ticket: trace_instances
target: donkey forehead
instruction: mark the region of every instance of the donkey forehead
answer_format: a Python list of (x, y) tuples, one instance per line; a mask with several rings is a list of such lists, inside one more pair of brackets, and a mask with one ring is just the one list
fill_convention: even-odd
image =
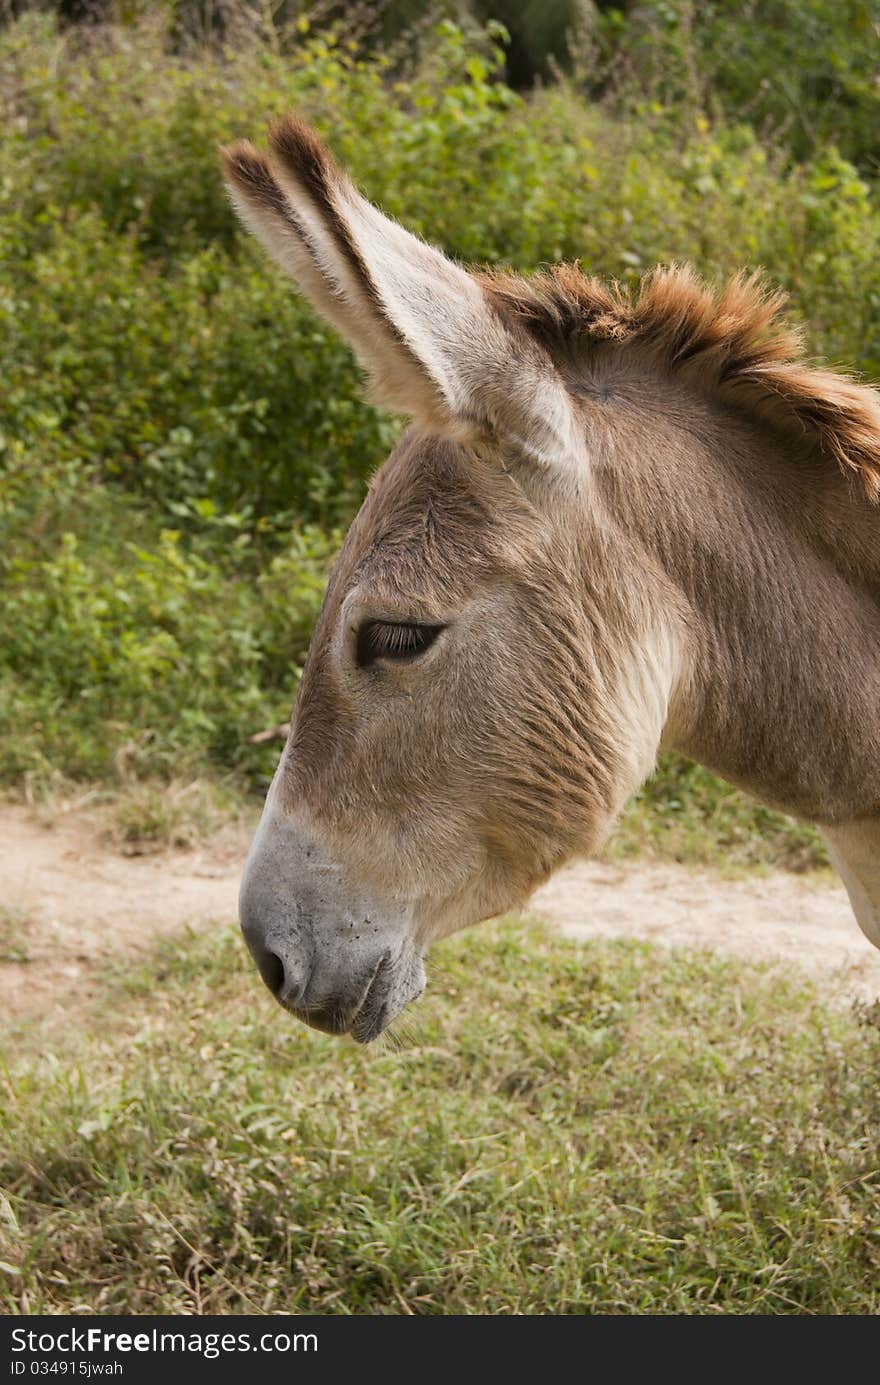
[(435, 605), (463, 599), (483, 581), (519, 568), (534, 548), (537, 536), (536, 515), (519, 489), (498, 463), (479, 457), (461, 445), (409, 429), (375, 477), (367, 497), (349, 533), (334, 579), (335, 595), (340, 603), (353, 594), (373, 603), (417, 602), (429, 613)]

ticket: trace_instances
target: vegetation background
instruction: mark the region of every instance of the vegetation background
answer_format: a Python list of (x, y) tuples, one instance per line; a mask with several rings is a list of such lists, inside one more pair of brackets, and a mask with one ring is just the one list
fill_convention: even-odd
[[(269, 115), (293, 106), (318, 125), (366, 192), (394, 215), (462, 260), (530, 268), (570, 257), (592, 270), (630, 282), (656, 262), (688, 257), (709, 277), (759, 264), (788, 289), (818, 357), (880, 376), (880, 224), (875, 177), (880, 136), (876, 5), (858, 0), (604, 5), (494, 0), (492, 4), (327, 6), (311, 17), (296, 5), (195, 0), (155, 5), (91, 0), (36, 6), (6, 1), (7, 23), (0, 30), (0, 485), (0, 564), (5, 628), (0, 655), (0, 782), (36, 795), (71, 779), (119, 783), (209, 775), (226, 793), (263, 792), (279, 746), (249, 736), (286, 719), (335, 546), (400, 424), (361, 402), (359, 373), (347, 348), (307, 309), (235, 223), (218, 177), (215, 146), (243, 132), (259, 139)], [(814, 835), (744, 801), (700, 770), (669, 761), (628, 814), (613, 850), (808, 866), (823, 859)]]
[[(250, 736), (288, 718), (305, 650), (340, 536), (401, 424), (363, 403), (354, 359), (240, 232), (217, 177), (216, 145), (242, 134), (259, 139), (270, 115), (293, 107), (317, 125), (369, 197), (456, 257), (526, 270), (564, 257), (631, 284), (655, 262), (687, 258), (711, 278), (759, 265), (788, 290), (817, 358), (880, 377), (880, 4), (875, 0), (658, 0), (612, 4), (575, 0), (474, 0), (319, 6), (240, 0), (0, 0), (0, 784), (33, 800), (82, 784), (115, 799), (133, 841), (191, 833), (168, 809), (173, 785), (199, 778), (206, 823), (263, 794), (280, 746)], [(9, 1079), (2, 1212), (13, 1311), (325, 1308), (334, 1311), (612, 1310), (867, 1311), (877, 1306), (876, 1027), (823, 1009), (797, 985), (779, 989), (747, 970), (598, 950), (586, 970), (562, 947), (500, 935), (462, 946), (408, 1068), (356, 1055), (335, 1067), (321, 1036), (281, 1034), (222, 940), (165, 950), (137, 983), (112, 983), (107, 1036)], [(823, 864), (813, 832), (748, 802), (704, 771), (670, 758), (630, 808), (609, 850), (746, 866)], [(494, 1043), (450, 1001), (476, 966)], [(535, 968), (528, 995), (510, 990), (518, 965)], [(293, 1178), (295, 1210), (276, 1201), (279, 1182)]]

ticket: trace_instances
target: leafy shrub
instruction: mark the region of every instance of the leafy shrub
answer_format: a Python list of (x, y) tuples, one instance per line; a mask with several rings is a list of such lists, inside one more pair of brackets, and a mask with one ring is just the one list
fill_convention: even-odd
[(850, 160), (867, 169), (876, 168), (880, 146), (880, 91), (876, 79), (877, 44), (880, 31), (880, 4), (872, 0), (709, 0), (648, 0), (635, 6), (607, 6), (596, 28), (607, 62), (626, 73), (628, 89), (646, 89), (674, 110), (713, 109), (777, 137), (796, 158), (810, 158), (831, 142)]
[(221, 509), (278, 517), (281, 510), (330, 522), (351, 514), (369, 473), (389, 444), (388, 425), (358, 398), (359, 376), (348, 350), (290, 294), (281, 293), (269, 270), (249, 254), (235, 265), (214, 246), (185, 256), (168, 272), (149, 260), (131, 232), (112, 233), (94, 210), (84, 210), (55, 223), (44, 247), (10, 271), (0, 306), (0, 365), (7, 385), (0, 401), (0, 430), (45, 465), (80, 460), (97, 470), (102, 479), (150, 497), (173, 523), (179, 523), (188, 508), (205, 498)]
[(288, 717), (301, 663), (323, 593), (333, 543), (316, 530), (303, 530), (265, 566), (255, 582), (243, 581), (181, 543), (179, 533), (165, 530), (153, 547), (124, 542), (113, 552), (105, 548), (87, 557), (75, 533), (64, 533), (53, 556), (40, 560), (14, 559), (9, 567), (5, 612), (6, 629), (0, 653), (0, 774), (45, 778), (61, 768), (68, 774), (104, 778), (133, 773), (179, 774), (203, 757), (218, 766), (237, 768), (264, 782), (277, 757), (277, 746), (251, 746), (248, 735)]
[[(463, 260), (532, 266), (578, 256), (588, 269), (632, 281), (656, 261), (690, 257), (709, 276), (760, 263), (788, 289), (819, 354), (880, 375), (880, 212), (867, 177), (823, 139), (803, 164), (742, 121), (706, 115), (711, 103), (683, 101), (673, 110), (650, 89), (614, 108), (585, 100), (580, 73), (523, 98), (501, 80), (505, 57), (499, 27), (468, 35), (444, 21), (419, 62), (406, 64), (303, 21), (283, 43), (252, 37), (233, 46), (173, 47), (153, 12), (132, 27), (60, 32), (47, 15), (30, 13), (0, 32), (0, 474), (0, 574), (10, 632), (2, 655), (0, 775), (109, 774), (117, 762), (171, 774), (180, 756), (199, 756), (264, 774), (275, 751), (249, 747), (245, 733), (286, 715), (331, 544), (316, 533), (347, 523), (399, 425), (362, 401), (359, 372), (348, 350), (290, 291), (236, 225), (217, 174), (215, 146), (239, 133), (259, 137), (269, 115), (293, 106), (317, 124), (366, 191), (392, 214)], [(685, 5), (671, 5), (669, 24), (684, 44)], [(688, 776), (678, 768), (665, 778), (670, 803)], [(732, 7), (707, 6), (719, 25)], [(675, 96), (675, 63), (661, 65)], [(657, 5), (643, 7), (656, 29)]]

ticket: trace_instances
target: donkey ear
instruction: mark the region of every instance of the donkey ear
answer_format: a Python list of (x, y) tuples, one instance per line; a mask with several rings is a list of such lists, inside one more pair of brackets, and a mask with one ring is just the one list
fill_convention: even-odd
[(243, 141), (222, 152), (225, 179), (238, 214), (278, 263), (294, 277), (315, 308), (352, 344), (373, 379), (375, 394), (384, 404), (415, 416), (422, 425), (464, 442), (490, 435), (512, 444), (543, 468), (577, 472), (585, 466), (585, 444), (567, 391), (549, 356), (520, 328), (503, 317), (468, 272), (385, 216), (359, 194), (311, 128), (290, 116), (271, 126), (268, 157)]

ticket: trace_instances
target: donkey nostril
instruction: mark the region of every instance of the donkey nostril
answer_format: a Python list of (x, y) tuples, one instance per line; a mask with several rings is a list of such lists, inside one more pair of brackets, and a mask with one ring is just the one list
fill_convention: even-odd
[(285, 968), (282, 959), (275, 953), (267, 950), (261, 954), (257, 961), (261, 977), (268, 988), (275, 997), (279, 997), (285, 983)]

